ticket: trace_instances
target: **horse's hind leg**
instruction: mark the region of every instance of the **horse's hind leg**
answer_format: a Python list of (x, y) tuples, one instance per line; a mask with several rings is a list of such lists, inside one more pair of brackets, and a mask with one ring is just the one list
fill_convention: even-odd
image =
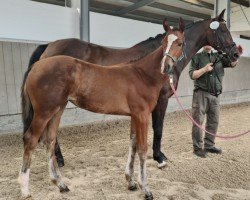
[(62, 180), (62, 176), (58, 166), (55, 154), (55, 146), (57, 135), (57, 130), (59, 126), (60, 120), (63, 113), (64, 109), (66, 105), (62, 107), (59, 112), (55, 114), (49, 122), (48, 125), (48, 129), (46, 137), (46, 143), (48, 154), (49, 169), (50, 177), (53, 183), (59, 188), (60, 192), (67, 192), (69, 191), (68, 187), (64, 184)]
[(135, 129), (135, 125), (133, 119), (131, 119), (131, 131), (130, 136), (129, 153), (126, 168), (125, 172), (126, 180), (127, 180), (129, 185), (128, 184), (128, 189), (131, 190), (135, 190), (137, 189), (136, 182), (134, 180), (134, 163), (136, 151), (136, 140)]
[(60, 147), (58, 140), (58, 137), (56, 140), (55, 149), (55, 153), (57, 161), (59, 167), (63, 167), (64, 165), (64, 160)]
[(35, 114), (30, 127), (27, 131), (26, 131), (23, 138), (24, 146), (23, 163), (18, 179), (18, 181), (21, 187), (22, 197), (26, 198), (30, 196), (29, 185), (29, 178), (31, 159), (32, 153), (37, 145), (39, 140), (48, 121), (48, 120), (42, 118), (36, 115)]

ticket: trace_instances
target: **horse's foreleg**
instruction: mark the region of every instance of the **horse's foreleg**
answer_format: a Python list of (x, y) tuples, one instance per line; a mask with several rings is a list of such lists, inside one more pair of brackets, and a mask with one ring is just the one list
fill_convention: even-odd
[(46, 144), (48, 153), (48, 157), (49, 167), (50, 177), (53, 183), (59, 188), (60, 192), (65, 192), (69, 191), (68, 187), (64, 184), (62, 180), (62, 176), (58, 166), (55, 154), (55, 146), (57, 135), (57, 130), (59, 126), (60, 120), (65, 106), (61, 108), (59, 112), (55, 114), (48, 124), (48, 130), (46, 138)]
[(135, 127), (135, 123), (131, 118), (131, 128), (130, 139), (129, 152), (128, 159), (126, 167), (125, 174), (127, 180), (129, 184), (128, 189), (131, 190), (136, 190), (137, 188), (136, 184), (134, 180), (134, 163), (136, 151), (136, 142)]
[(23, 137), (24, 146), (23, 163), (21, 170), (19, 174), (18, 181), (21, 187), (22, 197), (26, 198), (30, 197), (29, 184), (29, 175), (30, 171), (31, 157), (34, 150), (38, 143), (39, 139), (41, 136), (46, 125), (48, 120), (43, 119), (35, 115), (34, 116), (30, 128), (27, 130)]
[(136, 117), (135, 116), (136, 135), (137, 151), (139, 156), (140, 164), (139, 170), (140, 168), (139, 175), (139, 182), (145, 195), (145, 199), (150, 200), (154, 199), (153, 198), (153, 196), (148, 187), (147, 182), (146, 166), (147, 150), (148, 149), (147, 144), (147, 136), (148, 122), (149, 114), (147, 114)]
[(166, 157), (161, 151), (161, 141), (162, 137), (163, 125), (165, 114), (168, 103), (168, 97), (165, 95), (160, 95), (156, 106), (152, 113), (152, 122), (154, 134), (153, 145), (153, 157), (158, 163), (158, 167), (161, 168), (165, 166), (167, 158)]

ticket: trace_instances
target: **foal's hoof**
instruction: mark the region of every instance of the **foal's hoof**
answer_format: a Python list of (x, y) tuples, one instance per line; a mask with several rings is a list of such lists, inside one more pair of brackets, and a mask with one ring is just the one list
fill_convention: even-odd
[(65, 185), (63, 186), (59, 186), (59, 189), (61, 193), (65, 193), (70, 191), (68, 187)]
[(21, 200), (25, 200), (30, 198), (31, 196), (32, 195), (28, 194), (23, 195), (22, 193)]
[(147, 194), (145, 196), (145, 200), (153, 200), (154, 199), (152, 193)]
[(138, 188), (135, 182), (134, 184), (130, 184), (128, 187), (129, 190), (132, 191), (136, 191)]

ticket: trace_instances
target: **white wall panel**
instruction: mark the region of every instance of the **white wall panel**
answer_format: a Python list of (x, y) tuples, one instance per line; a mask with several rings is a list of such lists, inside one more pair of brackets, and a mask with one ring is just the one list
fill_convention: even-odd
[(91, 12), (90, 15), (90, 42), (106, 46), (119, 47), (130, 47), (137, 43), (146, 39), (149, 37), (153, 37), (160, 33), (164, 32), (162, 25), (144, 22), (118, 17), (108, 15), (104, 14), (95, 13)]
[(0, 38), (5, 39), (10, 39), (38, 41), (51, 41), (62, 38), (73, 37), (78, 37), (78, 32), (77, 28), (73, 22), (79, 20), (79, 15), (76, 9), (74, 9), (48, 4), (30, 1), (28, 0), (2, 0), (0, 8)]
[(0, 115), (8, 114), (8, 99), (7, 95), (6, 78), (4, 61), (3, 52), (3, 45), (0, 41)]

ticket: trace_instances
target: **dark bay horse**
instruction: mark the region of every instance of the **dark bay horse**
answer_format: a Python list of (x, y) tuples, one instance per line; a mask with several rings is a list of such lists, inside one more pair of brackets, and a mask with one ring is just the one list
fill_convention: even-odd
[[(91, 44), (75, 39), (60, 40), (46, 45), (42, 45), (37, 48), (31, 57), (29, 67), (26, 73), (27, 75), (33, 63), (40, 59), (56, 55), (67, 55), (97, 64), (107, 65), (111, 65), (128, 61), (149, 53), (159, 47), (164, 36), (163, 34), (160, 34), (155, 37), (140, 43), (129, 49), (113, 49)], [(177, 87), (180, 74), (185, 67), (198, 50), (205, 45), (210, 45), (218, 50), (222, 50), (230, 56), (232, 60), (236, 60), (239, 55), (230, 33), (226, 27), (223, 18), (225, 10), (224, 9), (219, 16), (213, 19), (205, 20), (195, 23), (185, 29), (185, 37), (186, 44), (184, 48), (184, 57), (174, 68), (174, 73), (175, 87)], [(166, 165), (166, 156), (161, 151), (161, 141), (164, 117), (168, 103), (168, 99), (173, 95), (172, 91), (168, 82), (167, 82), (160, 93), (160, 95), (156, 106), (152, 114), (153, 128), (154, 132), (153, 153), (154, 160), (158, 161), (158, 166), (162, 167)], [(56, 145), (56, 153), (59, 166), (63, 166), (63, 159), (59, 145)], [(212, 30), (209, 25), (214, 21), (220, 22), (220, 27), (216, 30)], [(24, 132), (26, 131), (28, 127), (24, 127)]]
[[(229, 57), (231, 61), (235, 61), (239, 59), (240, 55), (238, 48), (234, 42), (230, 33), (226, 26), (224, 18), (224, 14), (225, 10), (223, 10), (220, 15), (215, 18), (201, 21), (194, 23), (190, 26), (186, 26), (185, 35), (184, 58), (179, 61), (173, 68), (174, 85), (177, 89), (178, 85), (179, 78), (182, 72), (194, 55), (205, 45), (209, 45), (215, 48), (216, 50), (225, 52)], [(167, 160), (166, 156), (162, 153), (161, 148), (161, 143), (163, 127), (164, 118), (168, 103), (169, 98), (174, 94), (171, 88), (169, 83), (167, 82), (162, 89), (159, 96), (157, 104), (155, 108), (152, 113), (152, 120), (154, 133), (153, 146), (153, 157), (158, 163), (158, 168), (164, 167), (166, 164), (165, 160)], [(215, 30), (210, 28), (211, 23), (216, 21), (220, 22), (219, 23), (219, 27)]]
[(179, 28), (171, 29), (165, 20), (163, 26), (166, 32), (165, 36), (160, 47), (140, 60), (132, 62), (124, 63), (108, 67), (104, 67), (77, 59), (72, 57), (60, 55), (43, 59), (35, 63), (29, 73), (25, 77), (22, 95), (24, 116), (27, 120), (25, 126), (29, 127), (23, 136), (24, 146), (23, 164), (19, 176), (18, 180), (20, 184), (23, 197), (29, 197), (29, 177), (32, 151), (33, 152), (39, 141), (43, 141), (46, 146), (48, 152), (49, 168), (50, 176), (53, 183), (57, 185), (61, 192), (65, 192), (69, 191), (68, 187), (63, 183), (55, 155), (55, 144), (57, 136), (57, 131), (61, 117), (66, 105), (69, 101), (81, 108), (94, 112), (108, 114), (126, 115), (131, 117), (131, 125), (130, 142), (128, 160), (126, 168), (126, 178), (128, 182), (130, 191), (136, 189), (136, 184), (133, 177), (134, 171), (134, 161), (136, 152), (138, 153), (140, 162), (139, 180), (146, 199), (154, 199), (147, 185), (146, 170), (147, 144), (147, 132), (150, 115), (155, 106), (162, 87), (169, 79), (166, 72), (178, 59), (183, 54), (184, 32), (184, 23), (180, 19)]

